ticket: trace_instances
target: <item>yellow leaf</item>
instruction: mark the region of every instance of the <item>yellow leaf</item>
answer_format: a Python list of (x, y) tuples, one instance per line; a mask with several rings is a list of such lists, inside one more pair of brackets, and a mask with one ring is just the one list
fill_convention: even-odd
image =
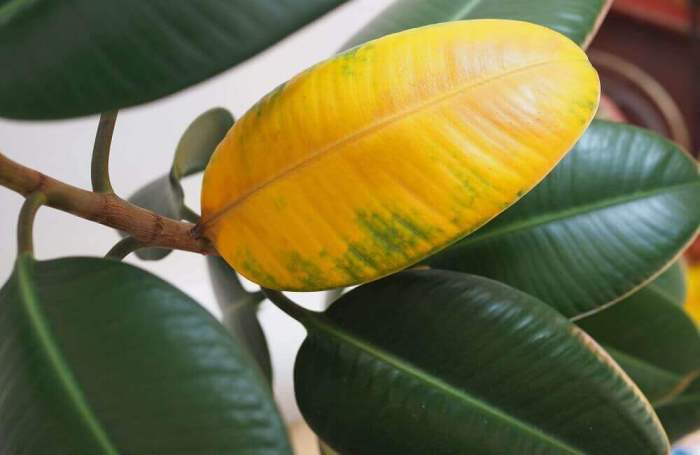
[(687, 266), (686, 270), (687, 282), (687, 294), (686, 301), (684, 305), (684, 308), (686, 312), (693, 320), (696, 324), (700, 325), (700, 264), (697, 263), (692, 265)]
[(266, 96), (237, 122), (217, 149), (205, 173), (202, 196), (203, 218), (199, 228), (231, 266), (253, 281), (270, 288), (292, 290), (318, 290), (361, 283), (400, 270), (468, 234), (498, 214), (538, 183), (576, 142), (596, 112), (600, 91), (598, 77), (582, 50), (564, 36), (535, 24), (501, 20), (477, 20), (445, 23), (402, 32), (375, 40), (312, 67)]

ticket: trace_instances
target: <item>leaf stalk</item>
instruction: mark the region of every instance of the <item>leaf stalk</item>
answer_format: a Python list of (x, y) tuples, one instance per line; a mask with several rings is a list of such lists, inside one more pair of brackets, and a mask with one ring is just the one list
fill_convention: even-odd
[(129, 236), (122, 239), (111, 248), (105, 257), (114, 259), (118, 260), (122, 260), (131, 253), (143, 247), (142, 243), (133, 237)]
[(23, 204), (19, 215), (17, 227), (17, 248), (18, 254), (28, 253), (33, 255), (34, 251), (33, 244), (33, 227), (36, 214), (39, 208), (47, 202), (45, 194), (38, 192), (32, 192), (25, 200)]
[(146, 246), (183, 250), (203, 254), (217, 255), (216, 251), (208, 240), (194, 232), (194, 224), (164, 217), (126, 201), (111, 192), (101, 193), (87, 191), (59, 181), (13, 161), (0, 153), (0, 185), (26, 196), (38, 191), (46, 195), (46, 205), (125, 232)]
[(105, 112), (101, 114), (93, 148), (91, 167), (91, 178), (93, 190), (100, 193), (113, 193), (113, 189), (111, 183), (109, 175), (109, 161), (112, 139), (118, 110)]
[(300, 306), (287, 297), (280, 291), (265, 288), (261, 288), (262, 291), (267, 298), (277, 307), (289, 316), (301, 323), (302, 325), (306, 325), (305, 322), (311, 316), (315, 314), (315, 313)]

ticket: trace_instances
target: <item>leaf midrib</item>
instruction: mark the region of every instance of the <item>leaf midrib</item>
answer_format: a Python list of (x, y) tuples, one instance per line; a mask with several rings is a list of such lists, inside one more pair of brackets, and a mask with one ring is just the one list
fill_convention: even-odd
[(39, 344), (44, 351), (52, 367), (71, 402), (75, 407), (78, 414), (105, 454), (114, 455), (119, 455), (119, 451), (115, 448), (105, 430), (91, 409), (71, 371), (54, 340), (49, 326), (38, 303), (38, 298), (32, 288), (30, 273), (27, 269), (29, 264), (33, 264), (33, 258), (25, 256), (17, 259), (17, 277), (21, 303)]
[(319, 313), (308, 312), (303, 320), (315, 328), (325, 332), (338, 339), (346, 342), (363, 352), (395, 368), (404, 373), (440, 390), (444, 393), (455, 397), (466, 403), (473, 408), (480, 409), (483, 413), (491, 415), (514, 426), (531, 435), (567, 453), (582, 455), (584, 452), (572, 447), (566, 443), (543, 432), (526, 422), (514, 418), (488, 403), (464, 393), (456, 387), (435, 377), (415, 366), (403, 361), (371, 344), (358, 339), (351, 334), (325, 321), (326, 317)]
[(594, 203), (579, 205), (569, 208), (542, 214), (522, 220), (516, 221), (510, 224), (487, 231), (479, 236), (479, 231), (459, 242), (456, 247), (466, 247), (474, 243), (486, 241), (515, 232), (533, 229), (542, 225), (559, 222), (566, 219), (572, 219), (593, 212), (610, 208), (619, 205), (635, 202), (684, 189), (693, 186), (698, 186), (700, 181), (696, 179), (695, 181), (657, 188), (651, 190), (628, 193), (623, 196), (602, 199)]
[(468, 81), (453, 89), (427, 100), (422, 100), (407, 108), (369, 123), (360, 129), (323, 146), (319, 149), (310, 153), (301, 160), (281, 170), (269, 178), (258, 183), (240, 194), (217, 210), (210, 214), (203, 214), (200, 225), (203, 230), (209, 228), (224, 215), (237, 207), (264, 188), (274, 183), (282, 180), (308, 166), (312, 163), (339, 149), (344, 145), (353, 143), (388, 125), (390, 125), (411, 115), (450, 100), (473, 88), (480, 87), (511, 76), (548, 65), (570, 62), (585, 62), (580, 58), (572, 58), (570, 59), (553, 59), (530, 63), (520, 67), (514, 68), (496, 75), (475, 81)]

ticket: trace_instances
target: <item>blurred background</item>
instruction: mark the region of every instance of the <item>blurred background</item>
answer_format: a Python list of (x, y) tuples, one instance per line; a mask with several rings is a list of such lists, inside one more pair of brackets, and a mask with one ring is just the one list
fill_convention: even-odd
[[(679, 143), (697, 156), (700, 145), (700, 0), (616, 0), (589, 51), (590, 58), (601, 74), (604, 96), (599, 115), (609, 119), (629, 122), (655, 130)], [(239, 117), (264, 94), (303, 69), (333, 54), (354, 33), (389, 4), (392, 0), (354, 0), (245, 63), (212, 79), (165, 99), (120, 112), (113, 141), (111, 165), (112, 182), (118, 194), (127, 197), (144, 184), (167, 172), (178, 139), (189, 123), (199, 114), (212, 107), (223, 106)], [(74, 185), (86, 188), (90, 186), (89, 162), (97, 123), (97, 116), (74, 120), (53, 122), (18, 122), (0, 119), (0, 147), (10, 158)], [(119, 238), (115, 231), (51, 209), (42, 209), (36, 227), (36, 249), (38, 258), (45, 259), (71, 255), (105, 254)], [(293, 398), (292, 366), (295, 353), (304, 336), (303, 328), (270, 305), (264, 303), (260, 316), (269, 340), (275, 372), (275, 390), (285, 418), (292, 423), (301, 419)], [(192, 254), (177, 252), (158, 262), (142, 262), (130, 255), (127, 261), (138, 265), (172, 282), (218, 315), (204, 259)], [(17, 194), (0, 188), (0, 283), (8, 279), (15, 256), (14, 223), (22, 200)], [(199, 208), (199, 176), (184, 181), (189, 206)], [(312, 308), (319, 306), (323, 298), (320, 294), (300, 294), (293, 297)], [(699, 453), (700, 439), (684, 441), (678, 453)], [(310, 449), (301, 449), (299, 453), (312, 453)]]
[(611, 11), (589, 49), (590, 58), (600, 73), (605, 95), (604, 113), (662, 133), (696, 154), (700, 147), (700, 34), (698, 27), (700, 0), (614, 0)]

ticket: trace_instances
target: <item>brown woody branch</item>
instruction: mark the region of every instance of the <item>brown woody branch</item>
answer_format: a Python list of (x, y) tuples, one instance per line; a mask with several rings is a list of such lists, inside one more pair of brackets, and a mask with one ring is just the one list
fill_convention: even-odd
[(217, 254), (209, 241), (195, 233), (194, 224), (164, 217), (123, 200), (113, 193), (98, 193), (87, 191), (59, 181), (11, 160), (0, 153), (0, 184), (24, 196), (37, 192), (45, 193), (47, 200), (46, 205), (125, 232), (146, 246), (183, 250), (204, 254)]

